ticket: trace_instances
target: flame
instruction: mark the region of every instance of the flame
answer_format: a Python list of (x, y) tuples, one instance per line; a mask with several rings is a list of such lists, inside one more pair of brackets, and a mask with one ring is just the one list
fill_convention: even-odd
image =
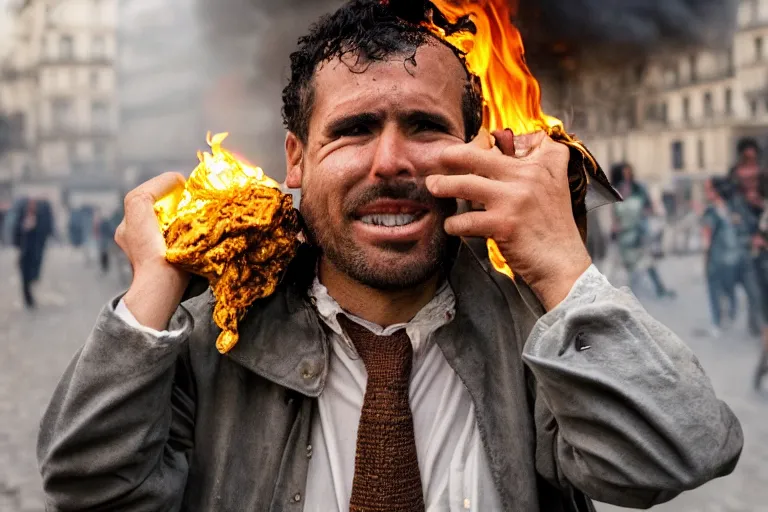
[(183, 189), (173, 191), (155, 203), (155, 210), (162, 228), (166, 230), (176, 217), (201, 211), (207, 202), (214, 200), (234, 189), (257, 185), (280, 189), (279, 183), (267, 176), (261, 168), (254, 166), (241, 157), (223, 148), (222, 143), (230, 134), (226, 132), (213, 135), (208, 131), (206, 138), (207, 144), (211, 147), (211, 152), (198, 152), (199, 165), (192, 172)]
[[(476, 33), (462, 31), (447, 35), (443, 29), (433, 24), (425, 25), (430, 31), (464, 53), (468, 69), (480, 79), (485, 103), (484, 127), (490, 131), (509, 128), (517, 135), (544, 131), (551, 136), (556, 136), (557, 140), (577, 149), (597, 167), (592, 157), (579, 141), (567, 134), (562, 121), (543, 112), (541, 105), (541, 90), (539, 84), (526, 64), (524, 47), (520, 31), (510, 22), (515, 13), (508, 0), (431, 0), (450, 23), (456, 23), (467, 15), (476, 27)], [(514, 279), (514, 275), (495, 242), (489, 238), (487, 245), (491, 262), (496, 270)]]
[(242, 158), (222, 148), (227, 133), (209, 134), (206, 138), (212, 152), (198, 153), (199, 163), (184, 185), (166, 195), (155, 203), (155, 209), (166, 243), (166, 260), (184, 270), (205, 277), (209, 282), (215, 301), (213, 320), (221, 330), (215, 346), (222, 354), (230, 351), (239, 341), (238, 324), (254, 301), (271, 295), (298, 248), (300, 228), (297, 211), (293, 208), (292, 197), (281, 192), (279, 184)]

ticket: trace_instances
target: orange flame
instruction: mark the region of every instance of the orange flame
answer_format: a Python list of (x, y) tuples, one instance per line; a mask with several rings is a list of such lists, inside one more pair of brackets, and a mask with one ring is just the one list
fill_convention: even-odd
[(175, 218), (202, 210), (204, 205), (221, 194), (235, 188), (257, 185), (280, 189), (279, 183), (267, 176), (261, 168), (252, 165), (240, 157), (223, 148), (222, 144), (229, 134), (225, 132), (212, 135), (208, 132), (206, 140), (212, 152), (198, 152), (199, 164), (191, 174), (183, 189), (172, 192), (155, 203), (155, 211), (164, 231)]
[[(521, 34), (511, 21), (514, 12), (507, 0), (432, 0), (433, 4), (440, 10), (449, 22), (455, 23), (462, 17), (469, 16), (477, 29), (475, 34), (464, 31), (447, 35), (443, 29), (434, 25), (426, 26), (436, 35), (466, 54), (466, 62), (470, 71), (480, 78), (485, 102), (485, 112), (483, 126), (490, 131), (509, 128), (517, 135), (543, 131), (550, 135), (558, 134), (558, 140), (578, 149), (586, 156), (591, 157), (579, 142), (567, 135), (562, 122), (556, 118), (545, 114), (542, 109), (540, 85), (527, 66)], [(489, 238), (488, 247), (490, 259), (496, 270), (513, 278), (513, 273), (495, 242)]]

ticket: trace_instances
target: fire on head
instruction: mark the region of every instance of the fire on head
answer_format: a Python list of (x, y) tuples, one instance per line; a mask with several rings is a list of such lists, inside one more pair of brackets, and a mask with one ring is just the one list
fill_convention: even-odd
[(456, 211), (456, 201), (435, 200), (427, 191), (424, 178), (437, 170), (434, 165), (444, 147), (468, 142), (481, 127), (482, 98), (457, 52), (421, 27), (394, 16), (389, 6), (377, 0), (353, 0), (314, 25), (309, 34), (299, 39), (299, 48), (291, 57), (291, 79), (283, 94), (283, 114), (288, 133), (286, 140), (287, 186), (302, 189), (301, 211), (307, 226), (307, 236), (323, 253), (323, 263), (367, 286), (387, 290), (414, 287), (439, 273), (448, 259), (449, 238), (443, 228), (444, 219)]

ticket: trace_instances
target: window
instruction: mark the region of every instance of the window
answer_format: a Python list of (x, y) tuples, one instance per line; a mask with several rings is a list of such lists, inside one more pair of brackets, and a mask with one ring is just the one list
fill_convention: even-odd
[(732, 74), (733, 73), (734, 65), (734, 51), (733, 47), (729, 47), (727, 50), (726, 55), (726, 67), (728, 74)]
[(757, 37), (756, 37), (754, 41), (755, 53), (755, 61), (759, 61), (758, 62), (763, 60), (763, 38), (759, 36)]
[(98, 36), (93, 39), (92, 44), (92, 57), (95, 59), (102, 59), (106, 57), (106, 47), (105, 38), (101, 36)]
[(93, 144), (93, 150), (94, 162), (103, 164), (107, 158), (107, 149), (105, 141), (95, 141)]
[(725, 114), (727, 115), (731, 115), (732, 113), (732, 91), (729, 87), (725, 91), (725, 96), (724, 100), (725, 106)]
[(706, 166), (705, 155), (705, 145), (703, 140), (699, 139), (697, 144), (698, 162), (698, 166), (700, 170), (704, 170)]
[(757, 100), (753, 99), (749, 101), (750, 111), (750, 113), (752, 117), (756, 117), (757, 116), (758, 106)]
[(691, 82), (695, 82), (698, 80), (697, 59), (696, 55), (691, 55), (689, 58), (690, 80)]
[(671, 146), (671, 151), (672, 165), (673, 169), (679, 171), (684, 169), (684, 147), (682, 141), (674, 141)]
[(682, 108), (682, 112), (683, 120), (685, 121), (689, 121), (690, 119), (690, 101), (688, 97), (684, 97), (683, 99)]
[(72, 127), (72, 100), (65, 98), (57, 98), (52, 101), (51, 109), (52, 113), (52, 126), (54, 130), (66, 130)]
[(648, 105), (647, 104), (645, 115), (646, 120), (649, 121), (656, 121), (658, 116), (657, 108), (656, 104), (652, 103)]
[(93, 129), (102, 130), (108, 130), (110, 125), (109, 120), (109, 108), (106, 102), (100, 101), (96, 101), (91, 104), (91, 121)]
[(73, 37), (66, 35), (60, 37), (59, 42), (59, 54), (60, 58), (65, 59), (72, 59), (74, 56), (74, 48)]
[(704, 111), (705, 117), (710, 118), (713, 116), (714, 112), (713, 107), (712, 96), (711, 92), (705, 92), (703, 100)]
[(662, 102), (660, 106), (660, 119), (663, 123), (667, 124), (667, 104), (666, 102)]
[(96, 70), (91, 70), (89, 74), (89, 79), (90, 87), (95, 89), (99, 87), (100, 81), (99, 72)]

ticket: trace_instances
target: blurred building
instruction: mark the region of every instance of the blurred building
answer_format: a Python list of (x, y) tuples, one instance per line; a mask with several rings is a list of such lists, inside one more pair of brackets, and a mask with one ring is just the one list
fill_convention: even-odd
[(640, 178), (662, 187), (671, 187), (677, 182), (691, 184), (710, 174), (725, 174), (734, 163), (736, 141), (743, 136), (754, 136), (768, 151), (768, 0), (740, 0), (737, 27), (731, 40), (723, 42), (720, 49), (695, 48), (684, 51), (671, 51), (661, 48), (653, 55), (641, 61), (627, 59), (624, 65), (584, 70), (577, 79), (569, 102), (577, 106), (570, 123), (572, 129), (582, 137), (604, 166), (623, 161), (632, 162)]
[(276, 2), (253, 0), (118, 0), (118, 37), (119, 55), (117, 61), (119, 110), (118, 165), (128, 186), (165, 171), (190, 172), (197, 163), (196, 152), (205, 148), (206, 131), (231, 133), (226, 145), (255, 164), (279, 181), (284, 177), (284, 132), (280, 115), (281, 91), (286, 79), (290, 53), (294, 48), (298, 37), (323, 13), (339, 5), (343, 0), (283, 0)]
[(114, 208), (119, 198), (115, 164), (115, 138), (117, 119), (114, 60), (115, 50), (116, 0), (28, 0), (18, 3), (11, 13), (10, 28), (11, 34), (0, 62), (0, 111), (9, 122), (12, 142), (9, 149), (0, 159), (0, 174), (17, 195), (30, 194), (48, 199), (59, 209), (87, 204), (108, 209)]

